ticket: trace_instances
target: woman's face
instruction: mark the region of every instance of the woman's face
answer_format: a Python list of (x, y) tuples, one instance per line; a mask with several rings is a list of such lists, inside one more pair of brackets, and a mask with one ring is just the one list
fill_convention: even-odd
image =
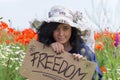
[(64, 44), (68, 42), (69, 42), (70, 36), (71, 38), (71, 33), (72, 29), (70, 25), (66, 24), (61, 24), (59, 25), (58, 26), (56, 30), (55, 28), (55, 31), (53, 33), (53, 37), (55, 40), (56, 41), (61, 43)]

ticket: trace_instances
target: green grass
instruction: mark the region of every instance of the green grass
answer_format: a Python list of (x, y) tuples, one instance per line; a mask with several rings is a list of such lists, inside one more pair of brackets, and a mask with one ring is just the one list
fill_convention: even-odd
[(103, 50), (99, 51), (101, 50), (96, 50), (96, 55), (100, 66), (104, 66), (107, 71), (106, 73), (103, 73), (103, 80), (120, 80), (120, 45), (119, 45), (116, 47), (110, 44), (114, 43), (113, 42), (113, 40), (109, 37), (107, 38), (103, 38), (100, 40), (98, 40), (98, 42), (101, 41), (105, 42), (105, 44), (103, 48)]

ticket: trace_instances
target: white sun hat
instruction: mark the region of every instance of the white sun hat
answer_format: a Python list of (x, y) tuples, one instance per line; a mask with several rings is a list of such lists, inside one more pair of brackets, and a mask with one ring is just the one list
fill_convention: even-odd
[(56, 6), (52, 7), (48, 14), (49, 17), (44, 21), (49, 23), (50, 22), (55, 22), (68, 24), (73, 27), (80, 29), (80, 27), (77, 22), (79, 18), (80, 19), (81, 18), (81, 14), (77, 12), (74, 14), (72, 11), (65, 7), (61, 6)]
[(56, 6), (52, 7), (50, 11), (48, 13), (48, 18), (44, 19), (43, 21), (39, 21), (35, 20), (36, 24), (35, 22), (36, 26), (40, 26), (43, 22), (47, 22), (47, 23), (51, 22), (55, 22), (69, 24), (71, 26), (76, 28), (80, 30), (80, 25), (78, 24), (78, 20), (82, 19), (82, 14), (81, 13), (77, 11), (78, 12), (74, 13), (72, 11), (65, 7), (61, 6)]

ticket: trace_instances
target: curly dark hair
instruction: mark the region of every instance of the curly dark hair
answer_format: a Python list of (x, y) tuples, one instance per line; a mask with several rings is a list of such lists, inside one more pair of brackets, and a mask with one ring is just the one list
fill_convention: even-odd
[[(55, 42), (54, 38), (53, 37), (53, 31), (57, 28), (59, 24), (62, 24), (60, 23), (54, 22), (46, 23), (48, 22), (43, 22), (43, 23), (37, 31), (38, 37), (38, 41), (43, 42), (41, 43), (45, 43), (44, 44), (49, 46), (51, 43)], [(72, 33), (70, 39), (70, 43), (74, 51), (77, 52), (79, 51), (80, 46), (84, 41), (83, 40), (78, 33), (81, 32), (79, 30), (73, 27), (72, 28)]]

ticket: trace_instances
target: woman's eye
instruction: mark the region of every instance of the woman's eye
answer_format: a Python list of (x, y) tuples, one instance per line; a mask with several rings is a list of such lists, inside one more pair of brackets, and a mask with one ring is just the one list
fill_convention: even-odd
[(64, 30), (68, 30), (69, 28), (70, 27), (65, 27)]

